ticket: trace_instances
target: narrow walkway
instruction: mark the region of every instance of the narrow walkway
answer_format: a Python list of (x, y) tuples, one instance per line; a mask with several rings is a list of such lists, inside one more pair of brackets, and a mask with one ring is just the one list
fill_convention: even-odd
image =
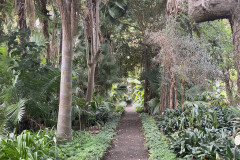
[(140, 119), (133, 106), (130, 106), (126, 107), (125, 112), (120, 121), (117, 128), (117, 134), (116, 139), (118, 139), (113, 142), (112, 146), (107, 152), (103, 160), (147, 160), (148, 158), (148, 152), (146, 148), (144, 146), (145, 141), (144, 136), (141, 130), (142, 125)]

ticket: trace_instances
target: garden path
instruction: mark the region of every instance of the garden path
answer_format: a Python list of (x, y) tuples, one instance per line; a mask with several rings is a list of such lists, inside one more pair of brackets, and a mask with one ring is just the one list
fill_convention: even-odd
[(132, 105), (128, 105), (130, 106), (127, 106), (123, 115), (118, 125), (117, 130), (116, 140), (113, 141), (112, 146), (107, 152), (103, 160), (147, 160), (149, 156), (148, 157), (148, 152), (146, 148), (144, 147), (145, 141), (144, 135), (143, 134), (141, 130), (142, 126), (141, 120)]

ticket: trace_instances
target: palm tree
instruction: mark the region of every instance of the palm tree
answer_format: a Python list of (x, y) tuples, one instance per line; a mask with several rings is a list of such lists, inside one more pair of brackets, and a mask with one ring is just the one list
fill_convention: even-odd
[(81, 6), (81, 1), (77, 0), (57, 0), (57, 5), (60, 11), (62, 26), (62, 56), (61, 75), (60, 90), (59, 111), (58, 115), (57, 132), (57, 137), (59, 140), (64, 139), (70, 141), (72, 140), (71, 123), (72, 101), (72, 65), (73, 43), (73, 37), (75, 36), (76, 32), (77, 25), (80, 11), (81, 9), (80, 4)]
[(72, 45), (71, 23), (71, 5), (72, 1), (70, 0), (57, 0), (57, 4), (59, 8), (61, 16), (63, 40), (62, 41), (62, 58), (61, 75), (60, 90), (59, 111), (58, 115), (57, 132), (57, 138), (61, 140), (62, 139), (67, 139), (68, 141), (72, 141), (71, 122), (72, 99), (72, 52), (73, 54)]

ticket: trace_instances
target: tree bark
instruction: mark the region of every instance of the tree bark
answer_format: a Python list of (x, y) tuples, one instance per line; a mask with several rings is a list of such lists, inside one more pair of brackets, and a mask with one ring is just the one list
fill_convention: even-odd
[(173, 94), (174, 96), (173, 92), (174, 82), (171, 82), (170, 89), (170, 96), (169, 94), (170, 99), (169, 104), (169, 108), (171, 109), (175, 108), (173, 106)]
[(174, 97), (175, 101), (174, 105), (175, 107), (173, 108), (177, 109), (178, 108), (177, 95), (177, 82), (175, 80), (174, 89), (175, 94)]
[(16, 0), (17, 9), (18, 19), (18, 25), (20, 29), (26, 29), (27, 27), (26, 20), (25, 11), (24, 13), (25, 7), (25, 0)]
[(226, 91), (228, 100), (230, 104), (231, 105), (235, 104), (233, 102), (233, 98), (232, 91), (230, 85), (229, 80), (226, 76), (226, 78), (224, 78), (225, 86)]
[[(90, 15), (86, 17), (84, 24), (85, 30), (85, 36), (87, 61), (88, 67), (89, 65), (88, 72), (88, 86), (86, 94), (86, 99), (87, 101), (91, 101), (95, 84), (94, 80), (95, 74), (95, 72), (100, 53), (100, 16), (99, 14), (100, 10), (99, 9), (100, 3), (102, 1), (98, 0), (94, 0), (96, 1), (90, 0), (87, 1), (87, 6), (90, 12)], [(89, 55), (88, 44), (88, 37), (91, 37), (91, 56)], [(91, 33), (89, 30), (90, 26), (91, 28)]]
[(62, 43), (62, 58), (61, 73), (60, 94), (60, 100), (58, 118), (57, 129), (57, 133), (56, 135), (58, 139), (67, 139), (68, 141), (72, 141), (71, 121), (72, 101), (72, 49), (72, 45), (71, 24), (71, 0), (57, 0), (57, 4), (60, 10), (62, 26), (62, 32), (63, 36)]
[(189, 0), (188, 11), (189, 17), (194, 21), (198, 23), (200, 22), (211, 21), (218, 19), (222, 19), (226, 18), (228, 19), (231, 17), (232, 13), (231, 14), (234, 5), (238, 5), (237, 4), (236, 0)]
[(182, 79), (181, 88), (181, 107), (183, 111), (184, 109), (184, 91), (185, 91), (184, 87), (185, 83), (184, 79)]
[[(149, 113), (149, 109), (147, 103), (149, 100), (149, 96), (150, 92), (149, 87), (150, 83), (149, 85), (149, 81), (147, 77), (145, 77), (144, 90), (144, 107), (145, 111)], [(148, 52), (148, 48), (146, 46), (145, 51), (145, 71), (146, 73), (150, 71), (150, 67), (151, 63), (150, 65), (150, 60)]]
[(164, 70), (162, 74), (162, 78), (160, 92), (160, 99), (159, 114), (161, 115), (166, 109), (167, 108), (169, 107), (169, 103), (170, 97), (169, 99), (170, 95), (169, 97), (170, 93), (170, 85), (168, 81), (168, 77), (167, 79), (168, 76), (166, 72), (166, 67), (164, 67)]
[(91, 101), (93, 93), (93, 91), (95, 83), (94, 84), (95, 80), (94, 82), (95, 74), (96, 64), (92, 64), (88, 71), (88, 86), (86, 94), (86, 101)]
[(45, 58), (47, 63), (51, 62), (50, 61), (51, 56), (50, 51), (51, 53), (50, 46), (50, 41), (49, 43), (50, 38), (49, 40), (50, 37), (48, 29), (49, 28), (48, 19), (48, 12), (49, 12), (46, 7), (47, 7), (47, 0), (38, 0), (39, 7), (41, 11), (44, 16), (45, 17), (41, 18), (41, 21), (43, 25), (43, 34), (45, 38), (47, 43), (46, 44), (47, 47), (46, 52)]
[[(233, 42), (234, 46), (234, 51), (235, 65), (237, 72), (237, 88), (238, 88), (236, 93), (236, 97), (235, 97), (237, 104), (240, 104), (240, 7), (238, 7), (234, 10), (234, 11), (232, 16), (230, 20), (232, 29)], [(239, 6), (239, 4), (237, 5)]]

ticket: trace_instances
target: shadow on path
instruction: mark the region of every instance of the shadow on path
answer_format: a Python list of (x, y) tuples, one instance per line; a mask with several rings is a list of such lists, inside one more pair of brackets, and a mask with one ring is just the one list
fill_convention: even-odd
[(141, 121), (133, 106), (127, 106), (123, 115), (118, 125), (117, 130), (116, 140), (113, 141), (112, 146), (107, 152), (103, 160), (147, 160), (148, 158), (148, 152), (146, 148), (144, 148), (145, 141), (144, 136), (141, 130), (142, 126)]

